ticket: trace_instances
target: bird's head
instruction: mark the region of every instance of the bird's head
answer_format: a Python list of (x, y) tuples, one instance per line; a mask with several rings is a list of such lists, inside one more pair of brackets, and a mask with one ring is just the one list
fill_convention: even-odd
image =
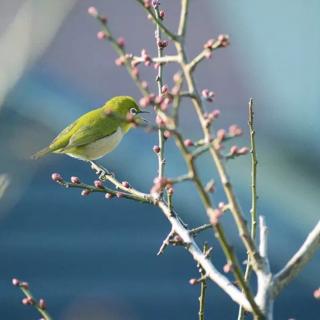
[[(105, 104), (103, 108), (106, 113), (111, 113), (120, 118), (127, 119), (129, 115), (130, 116), (134, 117), (135, 119), (145, 121), (141, 116), (142, 113), (147, 113), (146, 111), (142, 111), (139, 106), (133, 98), (129, 96), (116, 96), (111, 99)], [(124, 130), (127, 131), (132, 125), (129, 123), (125, 123), (122, 125)]]

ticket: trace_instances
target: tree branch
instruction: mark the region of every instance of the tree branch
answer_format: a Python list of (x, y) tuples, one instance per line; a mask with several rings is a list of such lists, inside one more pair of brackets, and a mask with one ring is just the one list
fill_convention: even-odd
[(311, 259), (320, 246), (320, 219), (317, 224), (309, 234), (304, 242), (300, 248), (293, 256), (288, 262), (283, 269), (278, 272), (274, 277), (274, 285), (273, 296), (276, 297), (280, 293), (282, 289), (290, 283), (298, 274), (302, 269)]

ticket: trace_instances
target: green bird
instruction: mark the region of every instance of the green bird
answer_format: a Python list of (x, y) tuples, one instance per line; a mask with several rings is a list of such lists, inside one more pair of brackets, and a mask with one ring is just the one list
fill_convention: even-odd
[(102, 157), (116, 148), (124, 136), (134, 125), (126, 120), (129, 114), (137, 120), (145, 120), (139, 114), (147, 112), (141, 110), (133, 98), (128, 96), (116, 96), (108, 101), (101, 107), (93, 110), (83, 115), (76, 120), (59, 133), (57, 137), (53, 140), (49, 146), (32, 155), (32, 159), (38, 159), (50, 153), (64, 154), (82, 160), (91, 162)]

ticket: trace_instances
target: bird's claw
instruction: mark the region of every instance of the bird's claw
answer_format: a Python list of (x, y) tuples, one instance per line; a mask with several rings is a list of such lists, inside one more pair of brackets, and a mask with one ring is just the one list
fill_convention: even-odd
[(99, 174), (99, 179), (102, 180), (106, 180), (106, 176), (110, 176), (114, 178), (115, 176), (115, 174), (114, 173), (109, 171), (105, 168), (97, 164), (92, 161), (89, 163), (91, 164), (91, 168), (95, 171), (98, 176)]

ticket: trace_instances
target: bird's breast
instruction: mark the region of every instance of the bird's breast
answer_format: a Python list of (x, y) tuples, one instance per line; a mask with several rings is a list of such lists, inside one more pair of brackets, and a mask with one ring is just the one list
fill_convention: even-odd
[(123, 133), (121, 128), (119, 127), (116, 132), (111, 135), (105, 137), (84, 146), (78, 147), (67, 155), (84, 160), (94, 160), (98, 159), (102, 157), (106, 154), (110, 152), (119, 144), (123, 137)]

